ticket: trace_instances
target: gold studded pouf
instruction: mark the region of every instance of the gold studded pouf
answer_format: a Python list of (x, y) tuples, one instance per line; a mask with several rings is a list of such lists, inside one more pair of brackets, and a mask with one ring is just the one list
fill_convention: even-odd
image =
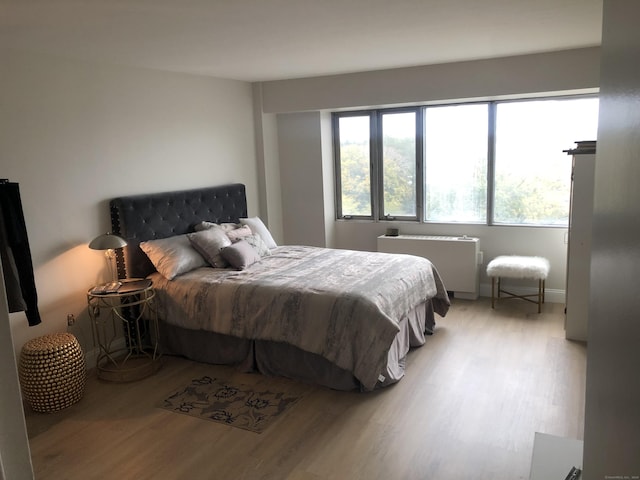
[(19, 366), (19, 376), (24, 398), (34, 411), (41, 412), (55, 412), (71, 406), (83, 397), (86, 380), (86, 371), (84, 355), (80, 346), (75, 336), (69, 333), (57, 333), (42, 336), (31, 340), (25, 343), (21, 351)]

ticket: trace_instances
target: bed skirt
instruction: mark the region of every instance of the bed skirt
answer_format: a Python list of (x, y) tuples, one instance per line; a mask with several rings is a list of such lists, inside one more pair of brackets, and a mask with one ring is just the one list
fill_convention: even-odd
[[(160, 343), (163, 354), (182, 356), (194, 361), (212, 364), (231, 365), (244, 372), (258, 372), (270, 376), (280, 376), (304, 382), (316, 384), (338, 390), (348, 390), (362, 389), (359, 381), (349, 372), (333, 364), (321, 356), (282, 342), (244, 339), (202, 330), (190, 330), (160, 320)], [(396, 383), (404, 376), (406, 356), (411, 348), (425, 344), (425, 335), (431, 334), (435, 326), (434, 312), (431, 300), (427, 300), (403, 317), (399, 323), (400, 329), (388, 352), (388, 359), (385, 371), (381, 372), (376, 388), (384, 387)]]

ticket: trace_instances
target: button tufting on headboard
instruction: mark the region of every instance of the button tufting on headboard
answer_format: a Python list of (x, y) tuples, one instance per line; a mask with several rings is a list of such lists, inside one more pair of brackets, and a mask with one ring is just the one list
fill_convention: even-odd
[(139, 247), (139, 242), (191, 232), (195, 224), (201, 221), (221, 222), (236, 222), (247, 215), (246, 193), (244, 184), (231, 184), (215, 187), (121, 197), (111, 200), (110, 205), (113, 233), (120, 235), (129, 243), (117, 257), (119, 278), (131, 278), (144, 277), (156, 270)]

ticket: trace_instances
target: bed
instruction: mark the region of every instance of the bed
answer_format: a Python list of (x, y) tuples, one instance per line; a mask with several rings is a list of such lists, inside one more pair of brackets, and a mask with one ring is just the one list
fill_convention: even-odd
[(240, 239), (223, 253), (234, 252), (253, 238), (260, 237), (247, 219), (246, 193), (243, 183), (206, 188), (120, 197), (110, 201), (113, 232), (125, 238), (128, 243), (117, 256), (119, 278), (151, 278), (154, 284), (163, 353), (185, 356), (199, 362), (234, 365), (244, 371), (257, 371), (267, 375), (282, 376), (335, 389), (368, 391), (393, 384), (404, 376), (406, 356), (411, 348), (423, 345), (435, 327), (435, 314), (445, 316), (450, 305), (445, 287), (435, 268), (426, 259), (404, 255), (331, 249), (297, 245), (267, 245), (261, 242), (258, 256), (247, 265), (215, 269), (207, 262), (190, 264), (173, 277), (148, 246), (181, 241), (186, 237), (194, 241), (194, 226), (206, 222), (218, 225), (238, 225), (242, 222), (252, 235)]

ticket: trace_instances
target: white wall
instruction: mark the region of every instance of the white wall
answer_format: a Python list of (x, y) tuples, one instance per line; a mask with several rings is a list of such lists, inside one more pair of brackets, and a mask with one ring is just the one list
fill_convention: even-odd
[[(496, 227), (465, 225), (421, 225), (413, 223), (395, 224), (353, 221), (335, 221), (333, 203), (333, 176), (328, 174), (332, 169), (331, 130), (326, 119), (329, 109), (341, 109), (415, 102), (434, 102), (448, 100), (502, 98), (506, 96), (530, 96), (534, 94), (564, 91), (596, 91), (599, 83), (599, 47), (560, 52), (391, 70), (294, 80), (264, 82), (261, 89), (263, 112), (277, 113), (279, 157), (280, 161), (285, 243), (305, 243), (361, 250), (376, 250), (376, 236), (383, 234), (388, 226), (397, 226), (404, 233), (441, 234), (464, 234), (480, 237), (485, 263), (499, 254), (543, 255), (551, 260), (551, 272), (547, 283), (548, 301), (564, 303), (566, 276), (566, 228)], [(487, 295), (490, 291), (489, 282), (482, 267), (481, 294)], [(324, 232), (319, 226), (324, 221)]]
[(276, 113), (374, 106), (422, 102), (432, 102), (462, 99), (482, 99), (504, 96), (596, 88), (599, 80), (599, 47), (594, 47), (548, 53), (444, 64), (320, 77), (266, 82), (262, 84), (263, 112)]
[[(77, 336), (85, 352), (92, 348), (91, 331), (86, 310), (86, 290), (106, 277), (103, 254), (88, 249), (87, 244), (92, 238), (111, 229), (107, 201), (114, 196), (241, 182), (246, 184), (250, 216), (260, 214), (251, 88), (248, 83), (140, 69), (77, 62), (51, 57), (0, 50), (0, 176), (19, 183), (33, 260), (42, 324), (30, 328), (23, 313), (0, 313), (2, 345), (0, 349), (1, 408), (0, 457), (3, 474), (12, 479), (32, 478), (31, 465), (14, 358), (27, 340), (51, 332), (69, 331)], [(74, 327), (68, 328), (65, 321), (69, 312), (79, 319)]]
[(323, 208), (325, 236), (325, 242), (326, 246), (331, 248), (335, 247), (336, 226), (335, 217), (335, 164), (333, 154), (332, 121), (330, 112), (322, 112), (320, 116), (322, 169), (323, 183)]
[(253, 86), (253, 95), (257, 168), (260, 198), (260, 209), (258, 214), (268, 227), (276, 242), (283, 237), (283, 226), (281, 192), (279, 154), (277, 138), (277, 119), (275, 114), (262, 113), (262, 85), (256, 82)]
[(587, 352), (587, 368), (584, 455), (584, 480), (601, 480), (605, 478), (638, 478), (640, 474), (640, 340), (640, 296), (638, 286), (640, 275), (640, 190), (637, 183), (640, 177), (640, 32), (636, 21), (640, 18), (640, 3), (635, 0), (604, 0), (600, 118), (596, 162), (591, 274), (591, 297), (589, 317), (589, 344)]
[(323, 169), (321, 126), (321, 117), (318, 111), (287, 115), (277, 115), (277, 127), (280, 162), (280, 180), (282, 192), (282, 211), (284, 222), (284, 243), (319, 246), (326, 246), (325, 225)]
[(50, 332), (67, 331), (66, 315), (73, 312), (79, 322), (69, 330), (76, 335), (85, 351), (91, 347), (91, 332), (86, 311), (86, 291), (91, 285), (104, 279), (106, 262), (102, 253), (87, 249), (88, 241), (110, 229), (108, 199), (121, 195), (199, 187), (238, 182), (246, 183), (250, 216), (260, 213), (254, 135), (252, 88), (249, 83), (150, 70), (79, 62), (44, 56), (0, 51), (2, 70), (0, 74), (0, 176), (19, 182), (34, 265), (42, 322), (40, 326), (28, 327), (23, 313), (11, 314), (11, 323), (16, 351), (29, 339)]
[(33, 478), (33, 473), (19, 384), (16, 358), (14, 356), (7, 301), (5, 293), (5, 284), (2, 272), (2, 266), (0, 263), (0, 377), (1, 381), (0, 396), (0, 479), (17, 480), (29, 480)]

